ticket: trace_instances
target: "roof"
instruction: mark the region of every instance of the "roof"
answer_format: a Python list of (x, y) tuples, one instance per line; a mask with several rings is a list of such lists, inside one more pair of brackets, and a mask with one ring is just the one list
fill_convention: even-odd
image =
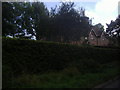
[(104, 31), (99, 28), (94, 26), (92, 29), (94, 32), (96, 36), (101, 36), (102, 34), (102, 32)]

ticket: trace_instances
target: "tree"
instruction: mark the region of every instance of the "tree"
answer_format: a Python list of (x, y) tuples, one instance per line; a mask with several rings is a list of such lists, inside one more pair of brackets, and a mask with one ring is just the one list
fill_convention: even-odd
[[(3, 33), (4, 36), (11, 35), (14, 37), (23, 38), (25, 38), (26, 35), (31, 35), (30, 38), (35, 35), (37, 40), (42, 40), (43, 38), (47, 40), (57, 41), (61, 42), (65, 42), (76, 41), (80, 40), (80, 37), (83, 36), (87, 36), (89, 31), (90, 31), (91, 26), (89, 23), (89, 18), (85, 16), (85, 10), (81, 8), (81, 10), (79, 11), (74, 8), (75, 6), (73, 2), (63, 2), (60, 4), (62, 5), (57, 8), (57, 6), (54, 8), (52, 8), (50, 14), (47, 8), (45, 6), (43, 2), (21, 2), (10, 2), (3, 4), (3, 19), (2, 19), (4, 24), (3, 27), (4, 30)], [(6, 11), (7, 9), (7, 13)]]
[[(55, 30), (53, 30), (55, 34), (54, 34), (57, 40), (55, 41), (61, 41), (61, 37), (62, 39), (62, 41), (67, 42), (80, 40), (81, 35), (82, 36), (85, 36), (88, 31), (90, 31), (89, 18), (84, 15), (85, 11), (81, 11), (83, 10), (79, 11), (82, 13), (79, 13), (75, 8), (74, 10), (74, 6), (75, 6), (73, 2), (62, 2), (60, 7), (59, 5), (59, 8), (56, 9), (56, 6), (55, 9), (52, 9), (52, 13), (51, 17), (53, 14), (52, 20), (54, 21), (52, 22), (54, 27), (53, 29)], [(82, 16), (80, 15), (83, 14)]]
[(31, 34), (31, 36), (35, 35), (35, 33), (33, 29), (34, 29), (33, 26), (33, 22), (31, 14), (32, 12), (32, 8), (31, 3), (27, 2), (28, 3), (20, 2), (22, 3), (15, 2), (17, 3), (13, 3), (15, 8), (16, 17), (16, 21), (15, 19), (16, 23), (17, 27), (18, 26), (16, 29), (18, 35), (17, 35), (20, 39), (22, 36), (22, 38), (26, 36), (24, 35)]
[(107, 28), (106, 31), (109, 35), (110, 37), (115, 38), (116, 38), (119, 44), (120, 44), (120, 14), (114, 22), (113, 20), (109, 23), (111, 24), (107, 24)]
[(47, 8), (45, 7), (44, 3), (40, 2), (33, 2), (32, 5), (33, 9), (32, 16), (34, 23), (34, 28), (36, 32), (36, 36), (37, 40), (39, 40), (43, 38), (43, 37), (47, 37), (47, 32), (49, 28), (48, 29), (49, 16), (49, 12)]
[(2, 29), (2, 35), (5, 36), (10, 35), (14, 36), (15, 32), (14, 18), (14, 9), (12, 3), (4, 2), (2, 4), (2, 26), (3, 24)]
[(34, 35), (33, 26), (31, 25), (33, 25), (32, 21), (33, 23), (32, 19), (31, 15), (30, 15), (32, 11), (32, 8), (30, 3), (18, 2), (4, 2), (2, 6), (3, 6), (3, 11), (2, 9), (3, 13), (2, 11), (3, 15), (2, 21), (3, 23), (3, 36), (5, 36), (10, 35), (14, 37), (20, 37), (18, 38), (24, 37), (26, 33), (29, 34), (30, 34)]

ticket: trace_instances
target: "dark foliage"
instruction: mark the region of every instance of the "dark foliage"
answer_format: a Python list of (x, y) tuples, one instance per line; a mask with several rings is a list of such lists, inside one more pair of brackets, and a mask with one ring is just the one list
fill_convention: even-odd
[[(55, 43), (34, 41), (30, 40), (32, 41), (25, 40), (3, 39), (3, 65), (10, 67), (15, 74), (19, 74), (23, 72), (34, 73), (39, 73), (48, 71), (53, 70), (57, 71), (61, 70), (66, 67), (73, 63), (77, 63), (80, 67), (82, 69), (81, 65), (85, 64), (88, 66), (86, 67), (87, 69), (90, 68), (92, 66), (96, 65), (98, 63), (106, 63), (118, 59), (118, 51), (117, 49), (113, 49), (107, 48), (109, 49), (103, 48), (84, 47), (83, 47), (66, 44)], [(89, 61), (90, 59), (90, 63)], [(90, 64), (88, 65), (86, 64)], [(81, 63), (78, 63), (79, 62)]]
[(43, 2), (31, 2), (33, 3), (27, 2), (28, 3), (20, 2), (4, 2), (2, 6), (3, 6), (2, 10), (3, 16), (2, 20), (3, 26), (3, 36), (12, 35), (10, 36), (21, 38), (27, 38), (26, 35), (28, 34), (32, 34), (28, 38), (29, 40), (32, 36), (36, 36), (36, 39), (39, 40), (46, 40), (51, 41), (64, 42), (79, 41), (82, 36), (86, 37), (90, 31), (91, 29), (90, 20), (89, 22), (89, 17), (85, 16), (85, 10), (81, 9), (80, 11), (77, 10), (73, 7), (75, 6), (73, 2), (62, 2), (60, 6), (58, 8), (56, 7), (51, 9), (51, 12), (48, 11)]
[(118, 43), (120, 46), (120, 14), (115, 21), (111, 20), (110, 24), (107, 24), (107, 28), (106, 31), (109, 35), (110, 36), (111, 36), (114, 41), (114, 43), (116, 38)]

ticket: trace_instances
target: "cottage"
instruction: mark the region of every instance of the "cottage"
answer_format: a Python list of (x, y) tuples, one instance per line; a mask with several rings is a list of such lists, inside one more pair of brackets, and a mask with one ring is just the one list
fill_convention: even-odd
[(99, 46), (108, 46), (109, 42), (110, 43), (106, 36), (106, 34), (103, 29), (102, 31), (101, 29), (97, 27), (93, 27), (89, 34), (88, 41), (88, 42), (90, 45)]

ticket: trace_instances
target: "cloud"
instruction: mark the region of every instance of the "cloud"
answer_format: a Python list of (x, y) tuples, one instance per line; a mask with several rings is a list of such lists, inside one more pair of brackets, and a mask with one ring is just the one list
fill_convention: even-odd
[(118, 9), (118, 13), (120, 16), (120, 2), (119, 0)]
[(106, 29), (106, 23), (108, 23), (109, 24), (111, 20), (115, 20), (118, 15), (118, 4), (119, 0), (100, 0), (96, 3), (95, 8), (94, 10), (90, 10), (86, 11), (86, 15), (92, 18), (94, 17), (93, 22), (94, 24), (101, 23), (103, 24)]
[(120, 0), (103, 0), (99, 1), (96, 5), (96, 6), (95, 10), (99, 12), (101, 13), (99, 14), (104, 13), (111, 13), (115, 11), (117, 7), (118, 1)]
[(70, 2), (68, 1), (75, 2), (95, 2), (99, 0), (40, 0), (38, 1), (47, 2), (61, 2), (59, 1), (66, 2)]

